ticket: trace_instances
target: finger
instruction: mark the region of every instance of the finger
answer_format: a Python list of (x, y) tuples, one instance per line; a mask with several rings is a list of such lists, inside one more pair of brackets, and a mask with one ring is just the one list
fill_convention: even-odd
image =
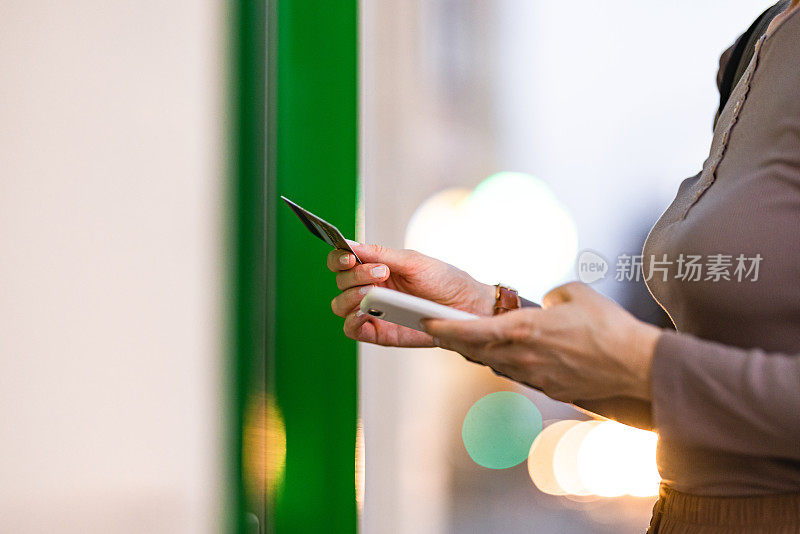
[(486, 344), (475, 344), (456, 339), (452, 340), (443, 340), (435, 337), (438, 346), (458, 353), (469, 362), (484, 366), (493, 366), (505, 361), (505, 355), (508, 353), (512, 346), (506, 343), (491, 342)]
[(367, 339), (364, 333), (365, 328), (364, 327), (369, 320), (369, 315), (362, 313), (359, 309), (347, 315), (344, 322), (343, 329), (346, 336), (355, 340), (368, 342), (372, 342), (374, 340)]
[(553, 289), (543, 296), (542, 307), (547, 308), (573, 300), (578, 294), (582, 293), (584, 289), (589, 287), (579, 282), (569, 282)]
[(542, 297), (542, 308), (549, 308), (553, 306), (567, 302), (571, 299), (569, 291), (563, 284), (551, 290)]
[(355, 256), (346, 251), (336, 249), (330, 252), (327, 257), (327, 267), (334, 272), (338, 272), (350, 269), (356, 264)]
[(345, 317), (352, 312), (355, 308), (359, 306), (365, 295), (374, 285), (365, 285), (363, 286), (358, 286), (345, 290), (334, 298), (331, 302), (331, 306), (333, 313), (341, 317)]
[(408, 250), (387, 248), (377, 244), (362, 244), (351, 241), (348, 241), (354, 251), (364, 263), (379, 263), (387, 265), (391, 268), (398, 269), (402, 269), (407, 267), (412, 264), (414, 260), (414, 256), (418, 254), (414, 251)]
[(336, 279), (337, 287), (342, 291), (352, 287), (379, 283), (385, 281), (389, 276), (389, 268), (382, 264), (367, 263), (362, 265), (357, 265), (351, 269), (337, 273)]
[(473, 344), (469, 344), (460, 339), (441, 338), (433, 337), (433, 344), (438, 347), (444, 349), (459, 353), (463, 357), (470, 362), (483, 365), (480, 361), (475, 360), (471, 354), (477, 350), (477, 346)]
[(489, 318), (463, 321), (428, 320), (424, 321), (423, 325), (428, 333), (441, 340), (457, 340), (461, 342), (472, 344), (478, 344), (510, 342), (525, 342), (538, 338), (539, 323), (543, 313), (543, 309), (525, 309), (511, 312)]
[(553, 289), (544, 296), (542, 302), (542, 306), (546, 308), (580, 299), (607, 299), (605, 297), (586, 284), (578, 281), (573, 281), (560, 286)]
[(463, 321), (455, 320), (427, 319), (422, 322), (425, 331), (437, 339), (441, 346), (452, 349), (455, 345), (487, 343), (493, 341), (498, 341), (502, 339), (502, 334), (497, 321), (487, 318), (485, 319), (467, 320)]

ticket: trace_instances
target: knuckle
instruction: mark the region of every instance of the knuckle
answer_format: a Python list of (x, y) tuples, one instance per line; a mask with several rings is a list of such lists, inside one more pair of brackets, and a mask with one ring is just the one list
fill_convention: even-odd
[(590, 290), (589, 286), (581, 282), (571, 282), (568, 284), (569, 288), (569, 293), (572, 297), (576, 297), (582, 295), (586, 295)]
[(582, 282), (578, 281), (571, 281), (564, 285), (564, 288), (569, 295), (574, 295), (584, 291), (588, 286)]
[(359, 277), (360, 273), (363, 273), (363, 270), (355, 268), (339, 273), (336, 278), (337, 286), (339, 290), (344, 291), (352, 287), (357, 284)]
[(554, 288), (549, 291), (543, 296), (542, 303), (544, 305), (551, 305), (557, 303), (564, 298), (568, 291), (563, 284)]
[(558, 292), (562, 288), (558, 287), (549, 291), (543, 296), (542, 301), (542, 306), (548, 307), (553, 304), (558, 300)]
[(367, 246), (371, 249), (371, 250), (375, 256), (380, 257), (384, 255), (386, 251), (385, 247), (379, 244), (371, 244)]
[(415, 262), (422, 258), (422, 254), (419, 252), (413, 249), (404, 249), (402, 252), (410, 262)]

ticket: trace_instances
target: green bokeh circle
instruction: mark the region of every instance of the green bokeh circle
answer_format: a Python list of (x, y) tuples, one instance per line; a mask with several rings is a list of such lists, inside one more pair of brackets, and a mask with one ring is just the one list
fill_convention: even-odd
[(521, 394), (509, 391), (503, 391), (486, 395), (474, 404), (467, 413), (462, 428), (462, 439), (469, 456), (479, 465), (493, 469), (503, 469), (515, 466), (526, 460), (533, 442), (542, 429), (542, 417), (534, 403)]

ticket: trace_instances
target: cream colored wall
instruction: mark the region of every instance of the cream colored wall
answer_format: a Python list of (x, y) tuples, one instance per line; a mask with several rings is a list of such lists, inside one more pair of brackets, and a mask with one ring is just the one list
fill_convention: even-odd
[(48, 2), (37, 0), (4, 0), (0, 6), (0, 387), (0, 532), (196, 533), (212, 531), (219, 512), (221, 355), (224, 104), (224, 14), (220, 0), (162, 2), (150, 0)]

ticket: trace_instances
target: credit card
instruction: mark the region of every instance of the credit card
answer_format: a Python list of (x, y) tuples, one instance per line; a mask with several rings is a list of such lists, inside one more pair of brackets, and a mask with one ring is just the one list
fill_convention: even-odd
[(358, 263), (363, 263), (337, 228), (323, 219), (317, 216), (293, 202), (284, 196), (281, 197), (295, 213), (312, 234), (337, 249), (344, 250), (352, 254)]

